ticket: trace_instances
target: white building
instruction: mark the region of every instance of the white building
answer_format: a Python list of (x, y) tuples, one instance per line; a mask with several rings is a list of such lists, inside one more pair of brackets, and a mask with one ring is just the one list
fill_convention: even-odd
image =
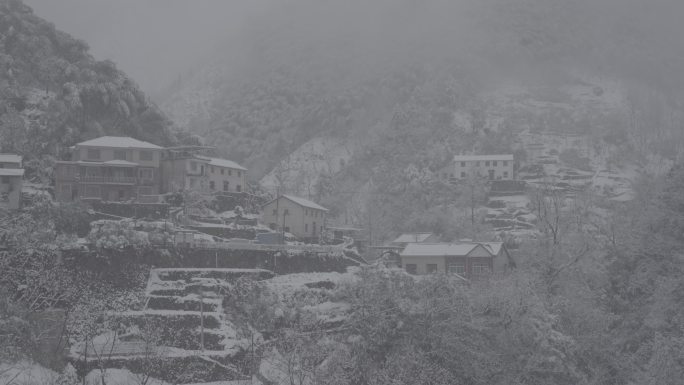
[(506, 154), (504, 155), (458, 155), (454, 157), (453, 164), (453, 170), (443, 171), (442, 178), (445, 174), (447, 179), (466, 179), (470, 177), (483, 177), (492, 180), (511, 180), (515, 179), (515, 164), (513, 154)]

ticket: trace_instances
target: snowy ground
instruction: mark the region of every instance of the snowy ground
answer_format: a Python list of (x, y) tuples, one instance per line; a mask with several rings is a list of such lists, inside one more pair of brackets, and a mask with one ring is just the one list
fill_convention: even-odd
[(262, 178), (260, 182), (263, 187), (269, 190), (275, 191), (276, 186), (282, 185), (294, 194), (306, 197), (311, 194), (316, 194), (315, 187), (318, 183), (319, 176), (323, 174), (332, 175), (340, 171), (349, 160), (353, 153), (352, 146), (341, 139), (324, 137), (312, 139), (302, 145), (285, 159), (280, 162), (272, 171)]
[(11, 364), (4, 363), (0, 364), (0, 384), (5, 385), (31, 385), (54, 384), (58, 377), (58, 373), (34, 363), (26, 361), (22, 361), (17, 363)]
[[(108, 385), (123, 385), (140, 384), (143, 379), (140, 375), (133, 373), (126, 369), (116, 369), (112, 368), (107, 370), (105, 374), (105, 383)], [(255, 378), (251, 380), (225, 381), (201, 383), (203, 385), (260, 385), (261, 383)], [(98, 370), (92, 370), (86, 377), (86, 385), (101, 385), (101, 372)], [(147, 383), (147, 385), (172, 385), (172, 384), (158, 379), (154, 378), (150, 378)], [(174, 385), (200, 385), (200, 383), (194, 383), (192, 384), (173, 384)]]

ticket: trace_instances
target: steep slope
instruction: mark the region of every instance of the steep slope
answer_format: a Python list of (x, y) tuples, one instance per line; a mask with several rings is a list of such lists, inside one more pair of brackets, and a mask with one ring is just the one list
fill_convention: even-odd
[(170, 122), (155, 105), (149, 102), (133, 80), (120, 71), (109, 61), (97, 61), (90, 55), (86, 44), (56, 29), (54, 25), (35, 15), (30, 8), (18, 0), (0, 0), (0, 151), (19, 153), (27, 157), (30, 172), (48, 168), (51, 164), (32, 163), (33, 158), (38, 161), (45, 155), (60, 156), (64, 149), (83, 139), (103, 135), (127, 135), (161, 144), (168, 144), (175, 141)]

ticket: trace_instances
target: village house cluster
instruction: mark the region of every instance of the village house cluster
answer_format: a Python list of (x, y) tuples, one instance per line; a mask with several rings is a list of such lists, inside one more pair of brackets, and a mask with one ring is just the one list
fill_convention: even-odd
[[(71, 149), (71, 160), (57, 161), (55, 169), (55, 199), (60, 202), (85, 201), (140, 203), (160, 203), (164, 194), (188, 190), (204, 194), (223, 193), (244, 193), (247, 182), (247, 169), (230, 160), (201, 155), (207, 147), (193, 146), (164, 147), (129, 137), (104, 136), (76, 144)], [(418, 275), (440, 273), (453, 274), (469, 279), (494, 272), (504, 272), (514, 264), (504, 244), (500, 242), (475, 242), (468, 240), (452, 243), (443, 243), (432, 233), (401, 234), (386, 246), (379, 247), (395, 255), (395, 262), (409, 273)], [(328, 209), (310, 200), (286, 194), (278, 194), (275, 199), (261, 205), (261, 221), (275, 237), (257, 237), (256, 243), (283, 243), (287, 235), (305, 242), (318, 243), (327, 230)], [(506, 183), (515, 180), (516, 166), (512, 155), (458, 155), (448, 168), (441, 171), (441, 177), (450, 182), (476, 177)], [(0, 154), (0, 204), (7, 209), (20, 209), (23, 174), (22, 157), (12, 154)], [(337, 228), (338, 232), (348, 235), (340, 238), (349, 238), (348, 228)], [(361, 229), (351, 229), (356, 236)], [(185, 230), (193, 234), (197, 230)]]
[(199, 155), (201, 147), (194, 146), (163, 148), (154, 144), (128, 137), (104, 136), (79, 143), (71, 148), (71, 161), (57, 161), (55, 179), (55, 195), (57, 200), (64, 202), (79, 200), (124, 201), (148, 202), (157, 200), (159, 195), (184, 190), (193, 190), (203, 193), (220, 192), (242, 192), (246, 184), (247, 169), (232, 161)]

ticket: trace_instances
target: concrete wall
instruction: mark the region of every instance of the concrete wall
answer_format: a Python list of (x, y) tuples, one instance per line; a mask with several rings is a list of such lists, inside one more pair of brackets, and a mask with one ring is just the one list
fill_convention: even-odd
[(22, 176), (6, 176), (4, 177), (0, 177), (0, 204), (8, 209), (18, 209), (21, 205), (21, 193), (23, 182)]
[[(208, 165), (209, 189), (210, 192), (218, 191), (237, 192), (245, 192), (247, 183), (246, 176), (246, 172), (247, 171), (213, 165)], [(227, 182), (227, 191), (224, 187), (224, 182)], [(212, 182), (214, 187), (212, 190)], [(238, 190), (238, 186), (240, 186)]]
[[(182, 190), (193, 190), (204, 193), (208, 192), (209, 181), (207, 175), (207, 163), (200, 160), (189, 158), (182, 158), (178, 159), (164, 159), (161, 163), (161, 193), (174, 192)], [(195, 168), (191, 167), (194, 161)]]
[(417, 268), (415, 273), (420, 275), (427, 274), (427, 264), (437, 264), (437, 273), (445, 273), (446, 269), (445, 256), (401, 256), (402, 264), (405, 270), (408, 264), (415, 264)]
[[(324, 211), (303, 207), (285, 198), (281, 198), (277, 201), (271, 202), (263, 207), (262, 222), (268, 226), (275, 224), (276, 229), (280, 231), (283, 224), (283, 215), (286, 209), (288, 213), (285, 217), (284, 225), (287, 231), (299, 238), (310, 238), (320, 236), (321, 232), (325, 225), (325, 219), (326, 215)], [(277, 207), (278, 212), (274, 213)]]

